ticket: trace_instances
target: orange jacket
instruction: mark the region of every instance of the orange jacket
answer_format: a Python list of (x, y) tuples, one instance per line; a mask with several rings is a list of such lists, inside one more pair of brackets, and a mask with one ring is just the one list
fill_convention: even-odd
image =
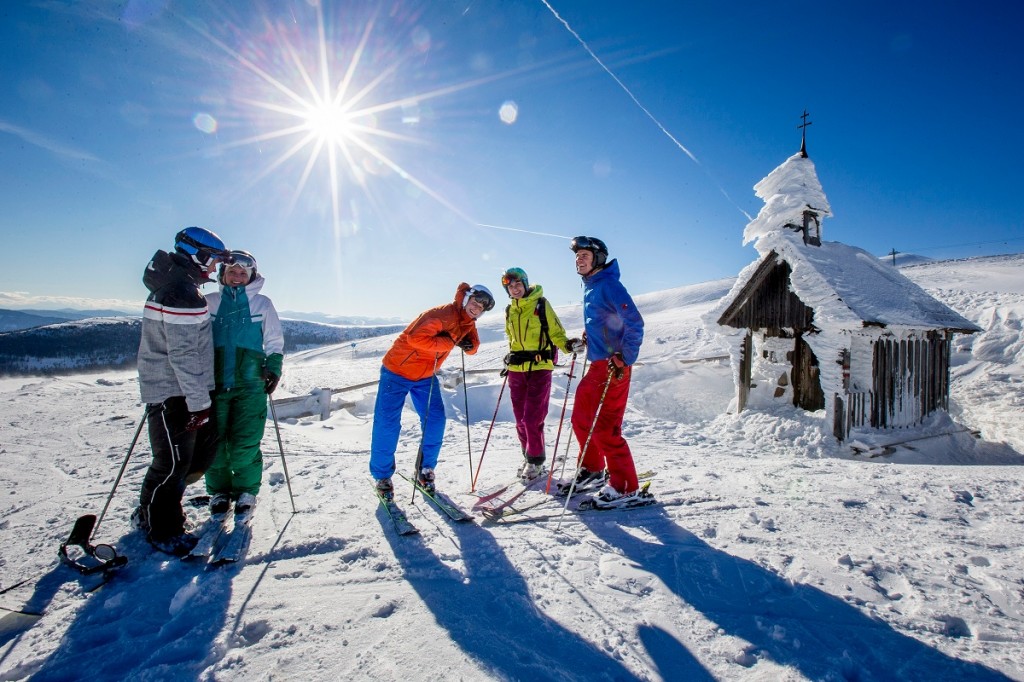
[(471, 287), (466, 283), (460, 283), (452, 303), (436, 307), (424, 312), (401, 333), (383, 358), (383, 366), (389, 370), (409, 380), (418, 381), (429, 377), (439, 369), (450, 352), (460, 340), (466, 337), (472, 340), (472, 348), (466, 353), (475, 354), (480, 344), (475, 322), (465, 311), (462, 304), (465, 294)]

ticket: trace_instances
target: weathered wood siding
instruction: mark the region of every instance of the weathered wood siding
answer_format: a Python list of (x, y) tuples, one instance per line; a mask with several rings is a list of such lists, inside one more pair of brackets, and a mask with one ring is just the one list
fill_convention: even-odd
[(837, 437), (845, 438), (853, 428), (869, 425), (874, 428), (897, 428), (918, 425), (926, 417), (937, 409), (948, 410), (951, 337), (950, 332), (929, 332), (922, 338), (907, 338), (883, 337), (875, 340), (872, 367), (873, 386), (871, 391), (852, 391), (843, 396), (838, 396), (843, 407), (844, 418), (836, 420)]
[(752, 290), (745, 292), (745, 298), (739, 299), (723, 314), (719, 322), (732, 327), (766, 331), (769, 336), (782, 336), (784, 328), (802, 332), (811, 329), (813, 317), (813, 310), (804, 304), (789, 288), (789, 279), (792, 271), (788, 263), (774, 260), (765, 263), (767, 269), (756, 277), (756, 285)]

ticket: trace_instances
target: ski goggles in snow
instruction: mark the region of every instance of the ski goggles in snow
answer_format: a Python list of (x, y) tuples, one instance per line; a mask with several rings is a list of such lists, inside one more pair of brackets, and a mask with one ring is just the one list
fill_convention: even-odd
[(89, 514), (81, 517), (77, 520), (67, 541), (61, 544), (58, 553), (62, 562), (80, 573), (85, 575), (112, 571), (127, 564), (127, 557), (118, 554), (113, 546), (107, 544), (91, 545), (90, 537), (95, 526), (97, 519), (95, 515)]

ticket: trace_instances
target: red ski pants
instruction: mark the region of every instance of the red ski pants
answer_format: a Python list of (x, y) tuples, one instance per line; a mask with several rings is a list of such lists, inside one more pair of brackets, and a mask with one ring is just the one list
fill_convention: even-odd
[[(631, 367), (625, 367), (621, 379), (610, 375), (607, 359), (593, 362), (577, 388), (572, 416), (572, 427), (581, 450), (581, 466), (589, 471), (600, 471), (607, 468), (612, 486), (621, 493), (631, 493), (639, 488), (634, 462), (627, 441), (621, 436), (621, 428), (628, 397), (631, 374)], [(586, 452), (582, 451), (590, 436)], [(604, 402), (600, 402), (604, 392)]]

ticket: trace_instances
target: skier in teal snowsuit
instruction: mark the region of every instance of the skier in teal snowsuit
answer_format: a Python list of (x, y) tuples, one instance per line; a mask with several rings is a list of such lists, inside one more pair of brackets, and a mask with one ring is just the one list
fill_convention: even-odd
[(255, 258), (245, 251), (232, 251), (230, 264), (221, 265), (218, 280), (222, 286), (220, 292), (208, 295), (207, 302), (213, 321), (214, 360), (216, 387), (213, 400), (220, 440), (215, 460), (205, 473), (206, 487), (210, 497), (211, 514), (226, 514), (234, 500), (236, 513), (243, 513), (255, 506), (262, 479), (262, 454), (260, 448), (267, 416), (267, 398), (276, 388), (282, 373), (284, 341), (279, 317), (271, 299), (259, 293), (266, 280), (258, 273)]

